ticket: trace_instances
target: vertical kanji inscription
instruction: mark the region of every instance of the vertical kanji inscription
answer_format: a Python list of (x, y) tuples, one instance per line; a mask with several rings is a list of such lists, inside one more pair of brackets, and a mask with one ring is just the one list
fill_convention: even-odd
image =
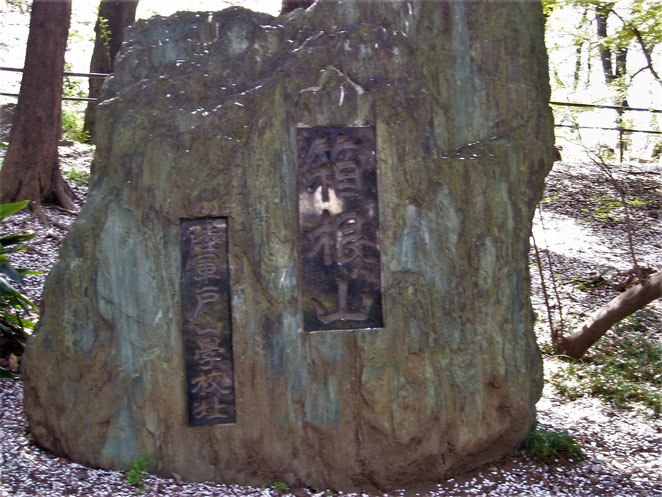
[(215, 424), (234, 423), (236, 419), (230, 305), (230, 293), (228, 261), (227, 218), (182, 219), (180, 224), (182, 277), (181, 284), (183, 328), (189, 424), (193, 426)]
[(297, 133), (299, 217), (299, 233), (304, 331), (344, 329), (379, 328), (383, 326), (382, 318), (375, 130), (371, 127), (350, 128), (298, 128)]

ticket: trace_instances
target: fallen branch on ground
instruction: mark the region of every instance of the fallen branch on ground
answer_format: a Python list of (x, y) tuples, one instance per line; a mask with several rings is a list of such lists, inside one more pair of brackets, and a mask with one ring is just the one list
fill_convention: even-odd
[(559, 345), (559, 353), (578, 359), (609, 330), (611, 326), (645, 306), (652, 301), (662, 297), (662, 271), (657, 271), (639, 284), (632, 287), (601, 308), (586, 321), (577, 332), (560, 340)]

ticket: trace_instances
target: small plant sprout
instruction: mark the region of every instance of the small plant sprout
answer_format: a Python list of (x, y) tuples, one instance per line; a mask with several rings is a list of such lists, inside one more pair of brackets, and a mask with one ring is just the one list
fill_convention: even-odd
[(286, 493), (289, 491), (289, 487), (286, 483), (279, 481), (275, 481), (273, 486), (276, 489)]

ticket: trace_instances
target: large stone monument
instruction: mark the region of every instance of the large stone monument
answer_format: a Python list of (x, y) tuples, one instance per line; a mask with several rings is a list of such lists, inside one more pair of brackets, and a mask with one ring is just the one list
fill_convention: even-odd
[(541, 362), (532, 329), (527, 256), (531, 220), (551, 159), (553, 137), (541, 8), (536, 2), (322, 1), (278, 18), (237, 8), (211, 13), (183, 13), (138, 23), (130, 31), (98, 110), (97, 148), (89, 200), (63, 246), (61, 259), (48, 279), (43, 316), (25, 357), (25, 405), (30, 430), (40, 445), (85, 464), (123, 469), (137, 457), (155, 455), (160, 474), (178, 473), (185, 479), (251, 484), (284, 481), (291, 485), (343, 489), (390, 488), (436, 480), (512, 452), (531, 429), (542, 384)]

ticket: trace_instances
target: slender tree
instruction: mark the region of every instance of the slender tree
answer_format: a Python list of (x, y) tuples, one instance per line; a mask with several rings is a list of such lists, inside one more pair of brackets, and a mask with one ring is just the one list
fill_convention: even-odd
[[(90, 66), (90, 73), (111, 73), (114, 69), (114, 60), (121, 47), (126, 27), (135, 21), (136, 10), (139, 0), (101, 0), (98, 12), (98, 16), (95, 27), (96, 38)], [(85, 114), (84, 131), (88, 133), (90, 137), (94, 136), (96, 102), (89, 102)], [(98, 98), (104, 81), (97, 78), (89, 78), (89, 98)]]
[(0, 172), (0, 203), (30, 200), (32, 209), (44, 219), (41, 203), (52, 203), (69, 210), (76, 210), (69, 196), (70, 192), (59, 171), (58, 148), (61, 125), (61, 98), (63, 82), (64, 59), (71, 13), (71, 0), (50, 1), (46, 0), (34, 0), (32, 7), (24, 70), (7, 153)]
[[(596, 33), (600, 42), (600, 48), (599, 52), (604, 76), (607, 84), (612, 84), (620, 78), (624, 77), (627, 71), (626, 65), (628, 48), (626, 44), (620, 43), (612, 47), (609, 42), (608, 29), (608, 19), (614, 8), (614, 2), (608, 3), (599, 3), (595, 5)], [(615, 63), (613, 62), (612, 48), (616, 52)]]

